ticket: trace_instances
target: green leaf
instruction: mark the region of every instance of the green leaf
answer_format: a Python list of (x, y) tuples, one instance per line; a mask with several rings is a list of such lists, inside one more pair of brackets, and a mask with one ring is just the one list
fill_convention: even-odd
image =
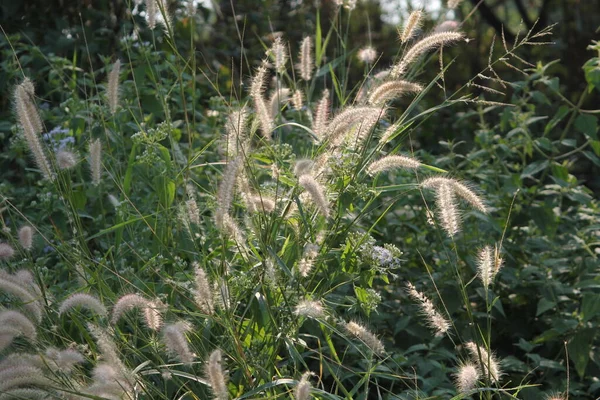
[(569, 356), (574, 365), (577, 372), (580, 378), (584, 377), (586, 368), (590, 358), (591, 344), (593, 338), (595, 334), (595, 330), (591, 329), (587, 329), (579, 332), (572, 338), (568, 345)]
[(585, 73), (585, 77), (588, 84), (592, 87), (600, 91), (600, 58), (592, 58), (585, 63), (583, 67)]
[(521, 178), (532, 177), (536, 174), (547, 168), (549, 164), (549, 160), (540, 160), (530, 164), (525, 168), (521, 174)]
[(592, 115), (582, 114), (577, 117), (574, 124), (575, 128), (580, 132), (589, 137), (595, 140), (598, 140), (597, 133), (598, 126), (596, 117)]
[(592, 293), (586, 293), (583, 297), (581, 305), (581, 309), (580, 314), (584, 322), (588, 322), (593, 318), (600, 313), (600, 294)]
[(565, 106), (561, 106), (558, 110), (554, 116), (547, 124), (544, 130), (544, 135), (546, 135), (559, 123), (560, 123), (569, 112), (569, 108)]
[(555, 307), (556, 303), (553, 301), (549, 300), (545, 298), (541, 298), (537, 306), (536, 317), (551, 309)]

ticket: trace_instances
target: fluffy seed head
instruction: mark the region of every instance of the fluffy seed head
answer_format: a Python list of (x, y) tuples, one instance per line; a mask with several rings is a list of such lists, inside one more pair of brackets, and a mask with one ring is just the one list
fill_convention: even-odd
[(228, 116), (226, 124), (226, 154), (228, 158), (235, 158), (240, 152), (244, 154), (247, 152), (248, 142), (248, 138), (246, 133), (248, 117), (248, 111), (246, 107), (234, 111)]
[(454, 193), (449, 185), (443, 184), (436, 190), (436, 204), (439, 211), (443, 229), (447, 232), (450, 237), (455, 237), (453, 236), (460, 231), (460, 215), (456, 203)]
[(316, 319), (325, 317), (325, 313), (323, 309), (322, 304), (318, 301), (306, 300), (302, 300), (297, 305), (294, 312), (296, 315)]
[(352, 321), (345, 324), (345, 329), (349, 334), (354, 336), (361, 340), (375, 353), (381, 354), (385, 352), (384, 346), (378, 338), (374, 334), (369, 331), (363, 326), (353, 321)]
[(408, 67), (410, 65), (421, 55), (431, 49), (460, 40), (464, 37), (462, 33), (458, 32), (437, 32), (439, 33), (434, 33), (426, 37), (415, 44), (406, 52), (402, 58), (392, 69), (390, 75), (395, 79), (405, 74)]
[(11, 259), (14, 255), (15, 252), (12, 246), (7, 243), (0, 243), (0, 260), (7, 260)]
[(217, 194), (217, 209), (215, 213), (215, 218), (216, 224), (219, 229), (223, 229), (225, 225), (224, 220), (226, 215), (228, 215), (233, 200), (235, 187), (237, 176), (241, 166), (242, 158), (239, 156), (227, 163)]
[(310, 195), (312, 200), (319, 210), (325, 217), (329, 217), (329, 207), (328, 202), (325, 195), (325, 191), (322, 185), (315, 180), (311, 175), (302, 175), (299, 179), (300, 184)]
[(26, 139), (29, 149), (32, 154), (36, 164), (46, 179), (52, 181), (54, 178), (54, 174), (49, 163), (39, 138), (39, 134), (43, 131), (43, 126), (41, 120), (34, 102), (34, 91), (33, 84), (27, 77), (21, 84), (16, 87), (14, 97), (15, 107), (20, 125), (22, 129), (24, 138)]
[(148, 26), (150, 29), (154, 29), (156, 26), (156, 21), (157, 7), (156, 0), (147, 0), (145, 1), (146, 7), (146, 19)]
[(229, 397), (227, 386), (227, 381), (223, 366), (222, 355), (221, 350), (215, 349), (209, 356), (206, 369), (206, 374), (211, 386), (211, 387), (215, 400), (227, 400)]
[(23, 226), (19, 229), (18, 234), (20, 244), (24, 249), (29, 250), (32, 248), (33, 240), (33, 228), (30, 226)]
[(467, 363), (460, 366), (455, 376), (455, 384), (459, 393), (464, 393), (469, 391), (475, 388), (480, 375), (476, 365), (471, 363)]
[(168, 352), (172, 355), (176, 357), (182, 362), (186, 364), (193, 362), (195, 356), (190, 349), (185, 334), (191, 330), (189, 323), (181, 321), (173, 324), (165, 325), (163, 329), (163, 340)]
[(474, 208), (483, 213), (488, 213), (487, 207), (486, 207), (484, 202), (476, 192), (464, 184), (455, 179), (443, 177), (434, 177), (426, 179), (422, 183), (423, 187), (435, 189), (446, 184), (454, 194), (466, 201)]
[(95, 186), (99, 185), (101, 180), (102, 168), (102, 164), (101, 157), (102, 147), (100, 139), (96, 139), (89, 143), (89, 159), (91, 176), (92, 182)]
[(313, 131), (317, 138), (322, 138), (326, 133), (328, 125), (330, 109), (329, 90), (325, 89), (315, 111), (313, 122)]
[(57, 166), (61, 169), (65, 170), (73, 168), (77, 163), (77, 158), (74, 153), (66, 150), (60, 150), (55, 153)]
[(312, 385), (311, 386), (309, 379), (311, 375), (312, 377), (312, 372), (307, 372), (303, 374), (294, 391), (294, 396), (296, 400), (310, 400), (310, 393)]
[(84, 293), (78, 293), (70, 295), (67, 299), (65, 299), (62, 303), (59, 308), (59, 315), (61, 315), (75, 307), (80, 307), (88, 309), (101, 316), (107, 316), (108, 314), (106, 309), (99, 299), (94, 296)]
[(42, 311), (43, 309), (37, 298), (37, 292), (32, 284), (26, 283), (16, 277), (6, 273), (2, 273), (0, 276), (0, 291), (7, 293), (19, 298), (22, 302), (23, 306), (38, 323), (42, 321)]
[(405, 156), (399, 155), (390, 155), (382, 158), (371, 163), (367, 169), (367, 173), (372, 176), (377, 173), (399, 168), (416, 169), (420, 167), (421, 163), (417, 160), (413, 158)]
[(356, 125), (365, 126), (371, 126), (373, 122), (377, 122), (384, 112), (380, 107), (349, 107), (334, 118), (329, 124), (324, 137), (333, 145), (339, 144), (340, 140), (344, 138), (350, 128)]
[(279, 115), (282, 108), (284, 106), (289, 102), (291, 91), (289, 88), (280, 88), (275, 90), (270, 99), (269, 104), (270, 102), (271, 117), (274, 119)]
[(195, 290), (194, 297), (195, 301), (201, 312), (205, 314), (210, 315), (214, 314), (214, 303), (213, 292), (211, 289), (210, 283), (207, 277), (205, 270), (201, 267), (199, 263), (196, 262), (193, 264), (195, 273)]
[(107, 91), (108, 103), (110, 111), (113, 115), (115, 113), (118, 106), (119, 88), (119, 78), (121, 63), (119, 59), (114, 63), (108, 78)]
[(452, 32), (457, 30), (459, 26), (458, 22), (450, 20), (447, 20), (438, 25), (433, 31), (437, 33), (442, 32)]
[(263, 96), (265, 79), (267, 74), (267, 68), (264, 62), (259, 68), (258, 68), (254, 77), (251, 82), (250, 95), (253, 100), (256, 112), (258, 116), (263, 137), (268, 140), (270, 140), (270, 136), (275, 128), (275, 125), (269, 109)]
[(141, 296), (137, 294), (127, 294), (119, 298), (115, 304), (112, 311), (111, 322), (114, 325), (116, 325), (123, 314), (128, 311), (134, 308), (138, 308), (145, 309), (151, 306), (150, 301)]
[(37, 334), (36, 328), (34, 324), (22, 313), (17, 311), (11, 310), (4, 310), (0, 312), (0, 326), (10, 326), (10, 327), (29, 339), (31, 341), (35, 341)]
[(401, 80), (392, 80), (381, 84), (374, 89), (369, 96), (368, 103), (372, 105), (382, 105), (403, 95), (409, 93), (417, 93), (423, 90), (422, 86), (418, 84)]
[(149, 302), (147, 306), (143, 308), (144, 320), (145, 323), (148, 328), (157, 331), (162, 327), (163, 320), (162, 317), (162, 312), (165, 308), (163, 304), (159, 300), (155, 300)]
[(298, 160), (297, 160), (294, 166), (294, 174), (298, 177), (310, 173), (314, 165), (313, 161), (309, 159), (300, 159)]
[(414, 37), (421, 24), (423, 16), (422, 10), (414, 10), (409, 16), (404, 27), (401, 32), (399, 30), (400, 39), (402, 43), (405, 43)]
[(357, 54), (358, 59), (363, 63), (368, 64), (373, 64), (377, 58), (378, 54), (376, 50), (372, 47), (371, 46), (367, 46), (360, 49)]
[(409, 282), (407, 284), (407, 292), (413, 299), (419, 303), (422, 313), (426, 318), (428, 322), (428, 326), (435, 331), (436, 336), (443, 336), (449, 330), (451, 326), (450, 322), (439, 313), (430, 299), (420, 292)]
[(274, 42), (269, 52), (271, 56), (274, 60), (275, 68), (278, 73), (284, 73), (286, 69), (286, 64), (288, 59), (288, 55), (286, 45), (281, 37), (277, 37)]
[(467, 342), (465, 346), (471, 357), (472, 362), (475, 364), (480, 365), (480, 370), (481, 374), (485, 377), (489, 376), (492, 381), (498, 383), (502, 374), (499, 364), (494, 355), (489, 353), (486, 349), (478, 345), (473, 342)]
[(493, 254), (492, 250), (490, 246), (486, 246), (480, 250), (478, 256), (477, 265), (479, 276), (485, 288), (489, 287), (490, 284), (493, 279), (493, 265), (494, 263), (493, 258)]
[(301, 46), (300, 55), (300, 61), (297, 67), (298, 70), (302, 79), (306, 81), (311, 80), (312, 73), (314, 66), (314, 62), (312, 54), (312, 38), (308, 36), (303, 39)]
[(298, 89), (294, 91), (292, 98), (292, 103), (294, 107), (294, 109), (299, 110), (301, 110), (303, 106), (303, 95), (302, 90)]

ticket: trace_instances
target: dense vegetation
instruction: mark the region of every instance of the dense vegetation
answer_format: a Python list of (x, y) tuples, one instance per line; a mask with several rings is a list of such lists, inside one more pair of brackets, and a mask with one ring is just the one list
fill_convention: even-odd
[[(212, 8), (185, 1), (35, 2), (2, 4), (0, 47), (0, 225), (0, 398), (195, 399), (321, 398), (326, 399), (597, 399), (600, 394), (599, 326), (600, 322), (600, 239), (598, 101), (600, 97), (600, 43), (556, 17), (575, 14), (574, 8), (559, 9), (552, 0), (532, 1), (536, 15), (523, 11), (521, 0), (494, 7), (488, 2), (447, 1), (438, 17), (408, 8), (398, 28), (383, 22), (377, 1), (212, 2)], [(598, 25), (599, 11), (581, 4), (581, 26)], [(575, 56), (557, 61), (565, 46)]]

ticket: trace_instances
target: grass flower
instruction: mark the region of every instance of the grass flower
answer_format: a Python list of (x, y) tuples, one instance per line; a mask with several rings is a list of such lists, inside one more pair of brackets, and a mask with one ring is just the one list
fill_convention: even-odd
[(33, 242), (33, 228), (30, 226), (25, 226), (21, 227), (18, 232), (18, 236), (20, 245), (26, 250), (30, 250), (32, 248)]
[(350, 128), (356, 125), (371, 125), (373, 121), (377, 122), (383, 113), (382, 109), (379, 107), (349, 107), (334, 118), (329, 124), (325, 134), (325, 139), (329, 141), (332, 145), (337, 145)]
[(329, 119), (330, 107), (329, 90), (325, 89), (318, 104), (314, 114), (313, 123), (312, 129), (317, 138), (322, 138), (326, 133), (328, 125)]
[(194, 361), (195, 356), (191, 351), (185, 335), (188, 332), (192, 329), (191, 324), (181, 321), (173, 324), (165, 325), (163, 329), (163, 340), (168, 352), (186, 365)]
[(308, 81), (311, 79), (314, 66), (314, 61), (312, 51), (312, 40), (310, 36), (306, 36), (303, 40), (301, 44), (300, 56), (299, 57), (300, 61), (297, 66), (300, 76), (303, 80)]
[(380, 172), (388, 171), (394, 169), (402, 168), (409, 169), (418, 169), (421, 165), (420, 161), (410, 157), (399, 155), (390, 155), (382, 158), (373, 162), (369, 165), (367, 169), (367, 173), (372, 176)]
[(432, 188), (434, 189), (443, 185), (447, 185), (453, 193), (467, 202), (473, 207), (484, 214), (489, 212), (482, 198), (471, 188), (455, 179), (443, 177), (431, 177), (422, 182), (422, 186), (428, 188)]
[(358, 59), (363, 63), (368, 64), (373, 64), (377, 58), (378, 54), (376, 50), (372, 47), (371, 46), (367, 46), (360, 49), (357, 54)]
[(100, 184), (102, 171), (102, 162), (101, 158), (102, 152), (102, 145), (100, 139), (96, 139), (91, 141), (89, 145), (89, 160), (90, 168), (92, 183), (96, 186)]
[(498, 383), (502, 374), (499, 363), (493, 354), (489, 353), (486, 349), (472, 342), (467, 342), (465, 346), (471, 357), (472, 363), (479, 365), (481, 374), (485, 377), (489, 377), (493, 382)]
[(312, 372), (305, 372), (302, 376), (295, 389), (294, 394), (295, 400), (309, 400), (311, 396), (310, 394), (312, 386), (309, 379), (313, 374)]
[(10, 260), (14, 255), (15, 251), (13, 247), (7, 243), (0, 242), (0, 260)]
[(368, 97), (368, 104), (381, 106), (387, 102), (395, 99), (407, 93), (417, 93), (423, 90), (422, 86), (418, 84), (401, 80), (394, 80), (385, 82), (375, 88)]
[(467, 363), (460, 366), (457, 373), (455, 375), (455, 384), (459, 393), (465, 393), (475, 388), (479, 379), (480, 375), (478, 370), (475, 364)]
[(113, 65), (112, 69), (108, 77), (107, 91), (108, 103), (110, 111), (113, 115), (116, 111), (118, 106), (119, 94), (119, 78), (121, 63), (118, 59)]
[(55, 153), (57, 167), (58, 166), (62, 170), (67, 170), (72, 168), (76, 166), (77, 162), (77, 158), (74, 153), (66, 150), (60, 150)]
[[(127, 294), (119, 298), (115, 304), (112, 311), (111, 322), (114, 325), (116, 325), (123, 314), (128, 311), (134, 308), (139, 308), (144, 310), (152, 306), (150, 301), (143, 297), (137, 294)], [(157, 325), (154, 323), (149, 323), (146, 321), (148, 325)]]
[(381, 354), (385, 352), (384, 346), (378, 338), (364, 327), (356, 322), (353, 321), (346, 323), (344, 327), (347, 333), (363, 341), (365, 345), (371, 349), (374, 353)]
[(213, 394), (213, 398), (216, 400), (227, 400), (229, 397), (227, 386), (227, 381), (224, 370), (221, 350), (215, 349), (209, 356), (206, 368), (206, 375), (210, 383)]
[(292, 103), (295, 109), (299, 111), (303, 108), (303, 95), (302, 90), (298, 89), (294, 91), (292, 98)]
[(226, 148), (225, 152), (228, 158), (235, 158), (239, 153), (246, 154), (249, 146), (247, 134), (248, 109), (244, 107), (242, 108), (231, 112), (227, 119), (225, 127), (226, 127)]
[(422, 293), (416, 290), (416, 288), (408, 281), (407, 286), (408, 294), (416, 301), (419, 303), (422, 312), (428, 322), (428, 326), (435, 331), (436, 336), (442, 336), (447, 333), (451, 326), (450, 322), (437, 311), (431, 300)]
[(24, 307), (38, 323), (42, 321), (42, 307), (37, 298), (37, 293), (35, 293), (32, 286), (24, 283), (15, 277), (5, 273), (0, 273), (0, 291), (14, 296), (18, 298), (22, 301)]
[(195, 262), (193, 265), (195, 274), (195, 285), (194, 298), (197, 305), (202, 313), (209, 315), (214, 315), (214, 303), (213, 292), (211, 289), (210, 283), (206, 274), (205, 270), (201, 267), (199, 263)]
[(36, 326), (32, 323), (30, 319), (26, 317), (23, 313), (17, 311), (11, 310), (2, 310), (0, 313), (0, 326), (8, 326), (15, 330), (27, 338), (31, 341), (35, 341), (37, 336)]
[(417, 31), (421, 25), (423, 17), (423, 13), (422, 10), (414, 10), (409, 16), (401, 32), (399, 32), (400, 40), (403, 44), (407, 42), (414, 37)]
[(92, 311), (96, 314), (100, 316), (107, 316), (108, 313), (105, 307), (100, 301), (99, 299), (94, 296), (84, 293), (77, 293), (71, 295), (66, 299), (62, 302), (59, 308), (59, 315), (63, 314), (75, 307), (79, 307), (88, 309)]
[(319, 301), (305, 300), (301, 300), (295, 308), (294, 313), (295, 315), (300, 316), (316, 319), (325, 317), (325, 313), (323, 309), (322, 305)]
[(32, 82), (26, 78), (21, 84), (16, 87), (14, 97), (14, 101), (18, 119), (28, 146), (38, 167), (46, 179), (53, 181), (54, 175), (43, 148), (39, 136), (43, 129), (40, 117), (33, 101), (34, 93)]
[(267, 68), (264, 62), (259, 68), (258, 68), (254, 77), (252, 80), (250, 90), (250, 96), (253, 100), (256, 112), (258, 116), (263, 137), (269, 141), (271, 137), (271, 133), (275, 130), (275, 125), (271, 114), (264, 98), (264, 86), (267, 73)]
[(319, 183), (310, 175), (302, 175), (299, 179), (300, 184), (309, 194), (312, 200), (319, 210), (325, 217), (329, 217), (329, 207), (327, 199), (326, 199), (324, 187)]
[(434, 33), (426, 37), (413, 45), (403, 56), (399, 62), (395, 65), (393, 67), (390, 74), (392, 78), (396, 79), (405, 74), (408, 67), (410, 65), (422, 54), (434, 48), (458, 41), (465, 36), (459, 32), (437, 32), (439, 33)]
[(287, 48), (286, 45), (281, 37), (276, 37), (274, 42), (269, 52), (274, 60), (275, 68), (277, 72), (281, 74), (285, 72), (288, 58)]
[(145, 1), (146, 7), (146, 20), (147, 24), (150, 29), (155, 29), (156, 25), (156, 24), (157, 5), (156, 0), (147, 0)]

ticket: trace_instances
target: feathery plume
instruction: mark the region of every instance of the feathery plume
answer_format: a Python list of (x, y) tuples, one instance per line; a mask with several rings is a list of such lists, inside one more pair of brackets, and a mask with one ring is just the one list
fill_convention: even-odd
[(462, 0), (448, 0), (447, 5), (448, 8), (450, 9), (454, 9), (458, 7), (462, 2)]
[(377, 58), (378, 54), (376, 50), (372, 47), (371, 46), (367, 46), (360, 49), (357, 54), (357, 58), (363, 63), (368, 64), (373, 64), (374, 62)]
[(248, 109), (244, 107), (234, 111), (228, 116), (226, 123), (226, 154), (228, 158), (235, 158), (240, 153), (244, 154), (247, 152), (248, 142), (248, 138), (246, 134), (246, 129), (248, 117)]
[(4, 274), (0, 274), (0, 291), (10, 294), (19, 298), (22, 302), (24, 308), (28, 310), (37, 323), (41, 322), (42, 318), (42, 307), (32, 292), (31, 285), (26, 285), (22, 282), (8, 274), (2, 273)]
[(296, 89), (293, 94), (292, 99), (292, 103), (295, 109), (299, 111), (303, 108), (303, 94), (301, 90), (300, 89)]
[(7, 260), (11, 259), (14, 255), (15, 252), (12, 246), (7, 243), (1, 242), (0, 243), (0, 260)]
[(119, 357), (117, 348), (114, 342), (110, 337), (106, 330), (98, 326), (88, 322), (87, 328), (96, 341), (98, 349), (107, 365), (112, 367), (110, 368), (120, 372), (119, 373), (124, 377), (129, 380), (129, 373), (122, 362)]
[(0, 395), (0, 400), (10, 400), (23, 399), (38, 400), (36, 399), (44, 400), (49, 398), (50, 394), (46, 391), (41, 389), (25, 388), (15, 388), (7, 391)]
[(190, 349), (185, 334), (190, 331), (192, 327), (189, 323), (182, 321), (173, 324), (165, 325), (163, 329), (163, 339), (169, 353), (178, 358), (182, 362), (186, 364), (193, 362), (195, 356)]
[(400, 39), (402, 43), (405, 43), (414, 37), (421, 24), (423, 16), (422, 10), (415, 10), (410, 14), (402, 31), (400, 34)]
[(456, 31), (459, 27), (459, 26), (458, 22), (451, 20), (447, 20), (438, 25), (434, 30), (435, 33), (444, 32), (449, 32)]
[(335, 145), (339, 143), (345, 133), (353, 126), (358, 124), (365, 125), (371, 125), (373, 121), (377, 122), (384, 112), (380, 107), (349, 107), (334, 118), (329, 124), (324, 136), (331, 143)]
[(279, 73), (284, 73), (286, 69), (286, 65), (288, 58), (287, 49), (283, 40), (280, 36), (275, 38), (274, 42), (270, 50), (269, 49), (269, 54), (273, 57), (276, 71)]
[(146, 7), (146, 20), (149, 28), (153, 30), (156, 26), (156, 21), (157, 7), (156, 0), (147, 0), (145, 1)]
[(305, 372), (302, 376), (295, 389), (294, 394), (295, 400), (310, 400), (310, 393), (312, 386), (308, 378), (314, 374), (311, 372)]
[(225, 215), (228, 215), (233, 199), (236, 180), (241, 164), (242, 159), (239, 155), (237, 158), (228, 162), (224, 171), (220, 186), (219, 187), (217, 195), (217, 208), (215, 214), (216, 226), (223, 230)]
[(480, 375), (478, 369), (473, 363), (467, 363), (460, 366), (457, 373), (455, 375), (455, 384), (459, 393), (465, 393), (475, 388)]
[(0, 326), (10, 326), (10, 327), (29, 339), (31, 341), (35, 341), (37, 334), (36, 328), (34, 324), (22, 313), (17, 311), (11, 310), (4, 310), (0, 312)]
[(100, 139), (96, 139), (89, 143), (89, 159), (90, 167), (92, 182), (95, 186), (99, 185), (101, 179), (102, 169), (101, 155), (102, 147)]
[(303, 80), (308, 81), (311, 79), (312, 73), (314, 66), (314, 62), (312, 52), (312, 40), (310, 36), (308, 36), (303, 39), (301, 46), (300, 55), (299, 57), (300, 61), (297, 67), (301, 77)]
[(321, 138), (325, 135), (328, 125), (330, 109), (329, 90), (325, 89), (315, 111), (313, 126), (313, 131), (317, 138)]
[(453, 237), (460, 229), (460, 215), (456, 203), (454, 193), (449, 185), (443, 184), (436, 190), (436, 204), (440, 214), (443, 229), (447, 232), (450, 237)]
[(55, 155), (57, 165), (61, 170), (65, 170), (73, 168), (77, 163), (77, 158), (74, 153), (66, 150), (58, 150)]
[(72, 349), (68, 349), (60, 350), (54, 348), (50, 348), (46, 350), (46, 358), (50, 359), (57, 368), (64, 373), (70, 373), (75, 367), (75, 365), (84, 363), (85, 361), (83, 355), (76, 350)]
[(211, 386), (211, 387), (215, 400), (225, 400), (229, 399), (225, 373), (223, 367), (222, 354), (220, 349), (216, 349), (209, 356), (206, 369), (206, 374)]
[(408, 281), (407, 286), (408, 294), (416, 301), (419, 303), (422, 313), (427, 318), (428, 326), (436, 332), (436, 336), (442, 336), (450, 329), (451, 325), (435, 308), (435, 307), (431, 300), (422, 293), (416, 290), (416, 288)]
[(312, 270), (315, 260), (318, 254), (319, 249), (319, 245), (309, 243), (305, 247), (303, 255), (298, 264), (298, 270), (301, 276), (305, 278), (309, 275)]
[(498, 383), (502, 374), (500, 369), (499, 364), (494, 355), (489, 353), (486, 349), (478, 345), (473, 342), (467, 342), (465, 346), (471, 357), (473, 363), (480, 365), (480, 371), (484, 377), (489, 376), (494, 382)]
[(549, 395), (545, 397), (545, 400), (567, 400), (566, 396), (560, 393), (555, 394)]
[(21, 84), (16, 87), (14, 95), (15, 106), (17, 113), (18, 119), (29, 148), (34, 157), (35, 162), (45, 178), (51, 181), (55, 178), (41, 144), (39, 136), (43, 129), (42, 123), (37, 110), (33, 101), (34, 93), (33, 83), (27, 78)]
[(195, 288), (194, 297), (195, 301), (201, 312), (205, 314), (210, 315), (214, 314), (214, 303), (213, 292), (210, 287), (210, 284), (205, 271), (198, 262), (194, 262), (193, 266), (195, 273)]
[(128, 311), (134, 308), (139, 308), (143, 310), (150, 307), (150, 301), (143, 297), (137, 294), (128, 294), (120, 297), (115, 304), (112, 311), (111, 324), (116, 325), (123, 314)]
[(421, 85), (411, 82), (400, 80), (393, 80), (391, 81), (385, 82), (376, 87), (369, 96), (368, 103), (372, 105), (383, 105), (385, 102), (393, 100), (407, 93), (418, 93), (424, 89)]
[(460, 182), (455, 179), (443, 177), (431, 177), (422, 182), (422, 186), (428, 188), (432, 188), (434, 189), (443, 185), (449, 186), (453, 193), (469, 203), (476, 209), (483, 213), (488, 213), (487, 207), (485, 205), (483, 200), (475, 192), (466, 185)]
[(18, 367), (8, 368), (1, 372), (0, 373), (0, 393), (4, 393), (10, 389), (25, 385), (30, 386), (48, 386), (52, 385), (52, 382), (44, 376), (43, 371), (39, 368), (31, 366), (16, 366)]
[(485, 288), (488, 288), (493, 279), (492, 275), (493, 273), (493, 265), (494, 263), (493, 258), (492, 251), (490, 246), (486, 246), (481, 249), (478, 255), (477, 266), (479, 276)]
[(108, 77), (107, 91), (108, 101), (109, 108), (111, 113), (114, 114), (118, 106), (118, 102), (119, 94), (118, 92), (119, 88), (119, 78), (121, 63), (118, 59), (113, 65), (112, 69)]
[(0, 327), (0, 352), (4, 351), (7, 348), (11, 345), (15, 337), (16, 337), (20, 334), (19, 331), (13, 328), (9, 327)]
[(275, 125), (268, 107), (263, 96), (265, 79), (266, 79), (267, 69), (265, 62), (258, 68), (254, 77), (251, 82), (250, 95), (253, 100), (256, 112), (258, 116), (263, 137), (269, 141), (271, 134), (275, 128)]
[(319, 210), (325, 217), (329, 217), (329, 206), (325, 195), (325, 191), (322, 185), (317, 182), (311, 175), (302, 175), (299, 179), (300, 184), (310, 195), (313, 201)]
[(309, 174), (314, 166), (314, 162), (312, 160), (308, 159), (300, 159), (295, 162), (294, 169), (294, 174), (298, 177), (299, 177), (305, 174)]
[(276, 206), (275, 200), (271, 198), (261, 194), (251, 194), (247, 195), (244, 195), (244, 198), (249, 210), (253, 212), (262, 212), (269, 213), (274, 211)]
[(402, 58), (391, 70), (390, 75), (395, 79), (399, 77), (405, 73), (409, 65), (413, 63), (419, 56), (431, 49), (460, 40), (465, 36), (459, 32), (440, 32), (438, 33), (434, 33), (426, 37), (415, 44), (406, 52)]
[(363, 326), (353, 321), (352, 321), (345, 324), (345, 330), (350, 334), (356, 337), (361, 340), (375, 353), (381, 354), (385, 352), (384, 346), (378, 338), (374, 334), (369, 331)]
[(297, 316), (301, 316), (316, 319), (325, 317), (325, 313), (322, 306), (321, 302), (317, 301), (307, 300), (302, 300), (296, 305), (294, 312)]
[(76, 293), (71, 295), (66, 299), (62, 302), (59, 308), (59, 315), (61, 315), (68, 311), (74, 307), (80, 307), (88, 309), (101, 316), (107, 316), (108, 313), (104, 305), (100, 301), (99, 299), (94, 296), (84, 293)]
[(289, 101), (291, 90), (287, 88), (282, 87), (274, 91), (269, 101), (270, 104), (271, 116), (274, 120), (280, 112), (282, 107), (288, 103)]
[(143, 308), (144, 317), (144, 321), (147, 327), (152, 330), (157, 331), (162, 327), (163, 320), (162, 317), (162, 312), (165, 308), (163, 304), (158, 299), (153, 301), (149, 301), (148, 305)]
[(377, 173), (399, 168), (416, 169), (420, 167), (421, 163), (416, 159), (410, 157), (399, 155), (390, 155), (382, 158), (371, 163), (367, 169), (367, 173), (372, 176)]

